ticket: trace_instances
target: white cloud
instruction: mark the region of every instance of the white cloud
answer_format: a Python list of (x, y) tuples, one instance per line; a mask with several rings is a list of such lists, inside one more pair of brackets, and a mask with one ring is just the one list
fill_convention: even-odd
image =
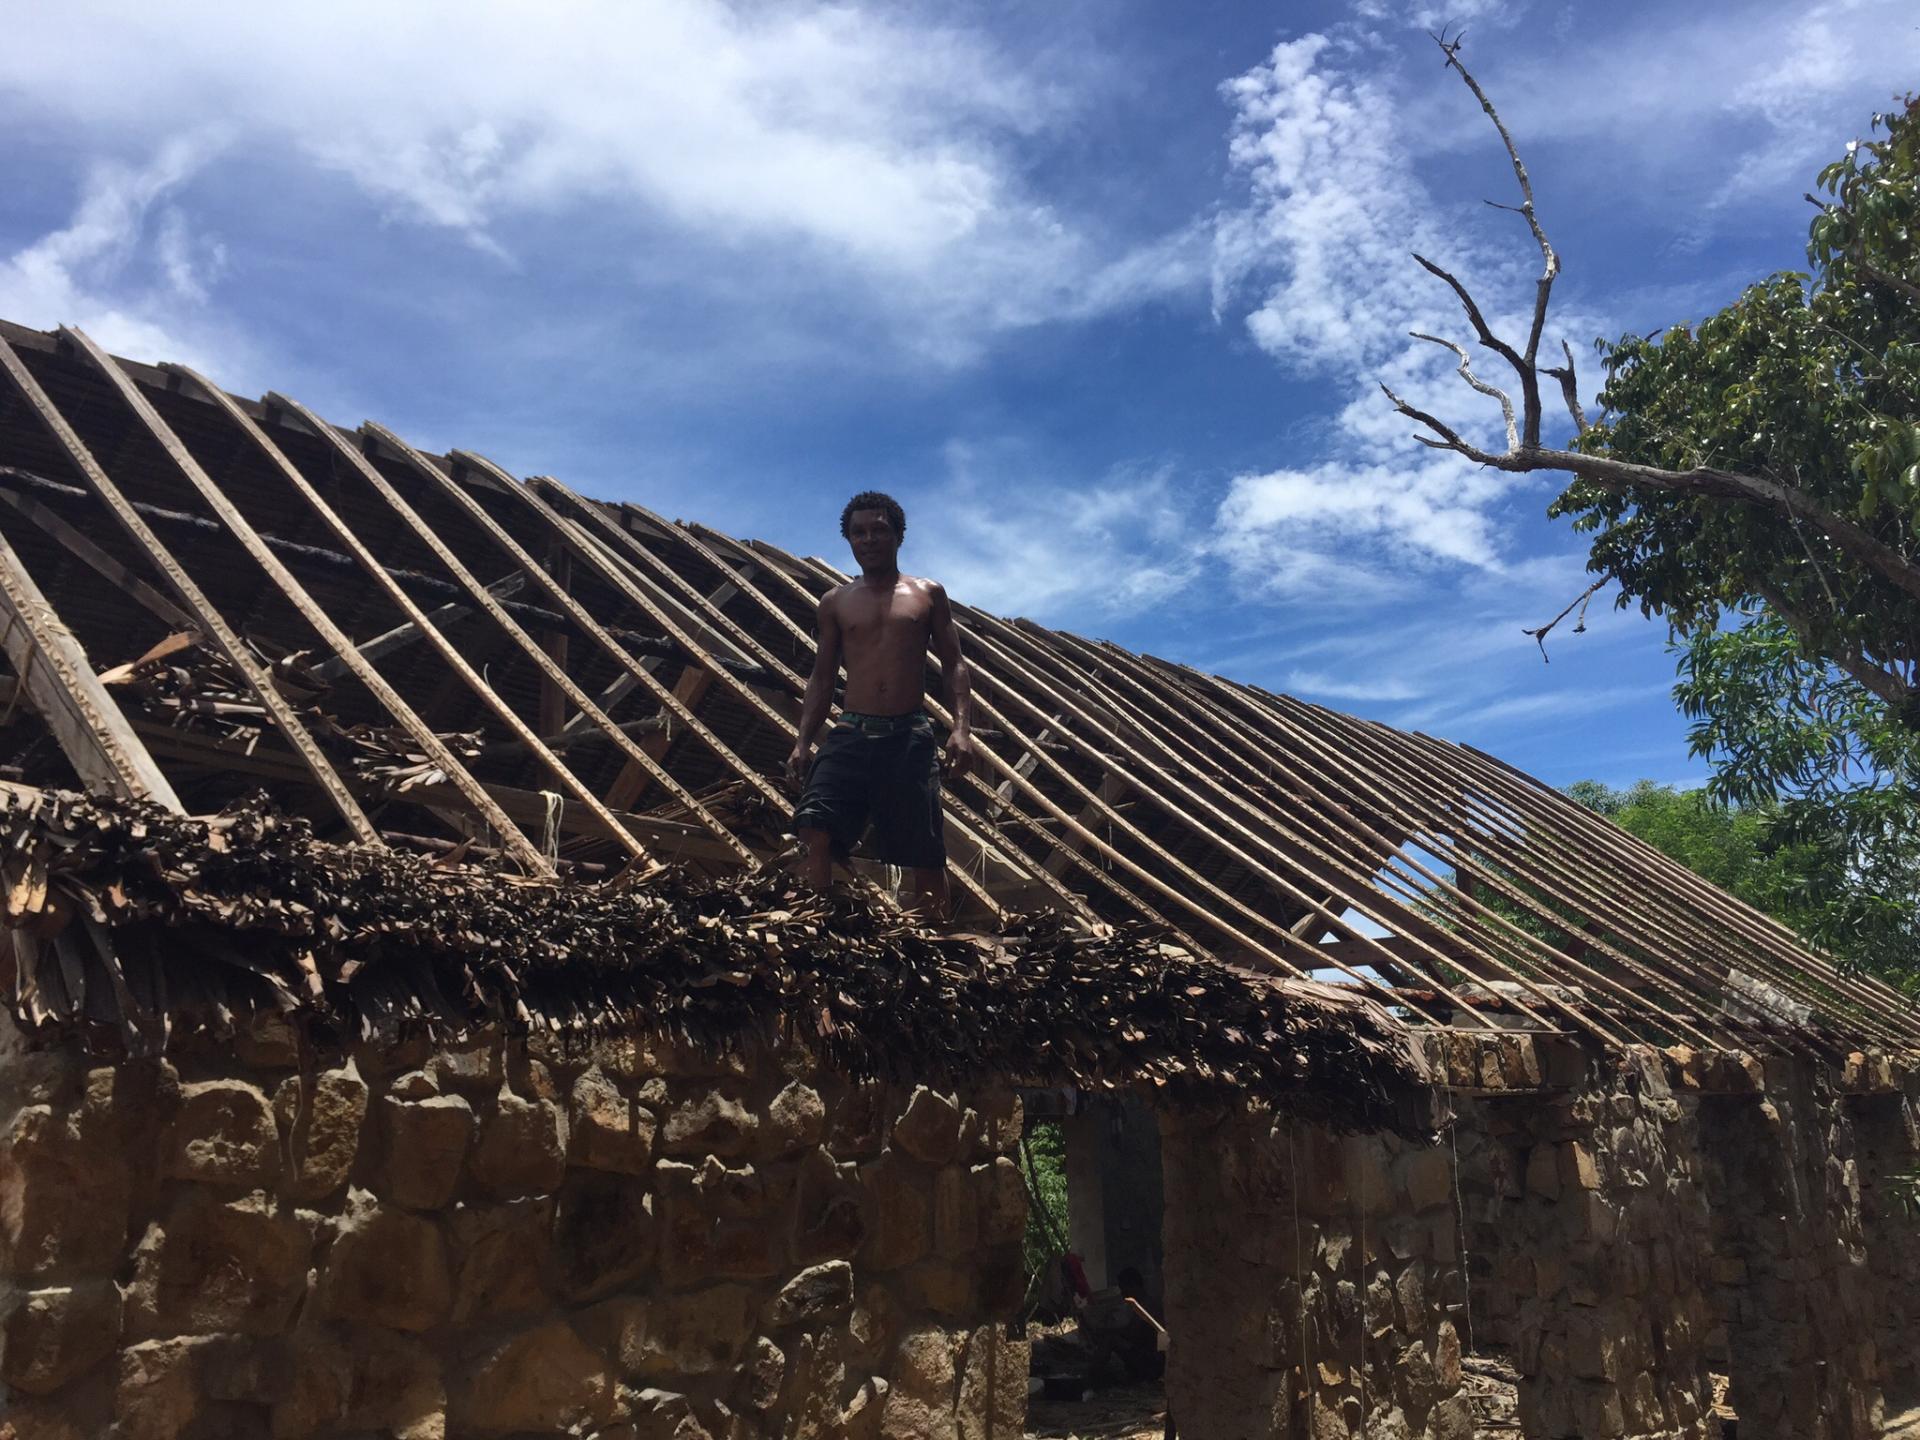
[(1357, 0), (1353, 7), (1355, 14), (1364, 20), (1379, 22), (1396, 22), (1427, 30), (1436, 30), (1443, 26), (1458, 27), (1470, 22), (1499, 24), (1512, 20), (1516, 12), (1525, 8), (1523, 4), (1510, 4), (1508, 0), (1423, 0)]
[[(1218, 542), (1242, 578), (1268, 589), (1296, 590), (1319, 579), (1325, 567), (1302, 564), (1302, 554), (1316, 554), (1360, 575), (1408, 567), (1500, 569), (1506, 561), (1499, 507), (1519, 489), (1539, 485), (1415, 446), (1412, 425), (1395, 414), (1378, 387), (1382, 380), (1421, 409), (1447, 417), (1497, 450), (1503, 444), (1497, 407), (1460, 385), (1453, 355), (1410, 337), (1410, 331), (1460, 337), (1467, 328), (1448, 291), (1412, 261), (1415, 250), (1454, 272), (1477, 294), (1496, 333), (1524, 336), (1533, 278), (1539, 255), (1499, 241), (1514, 239), (1432, 193), (1419, 170), (1396, 97), (1395, 77), (1377, 49), (1310, 35), (1278, 44), (1267, 61), (1221, 87), (1234, 112), (1230, 156), (1247, 189), (1245, 203), (1222, 216), (1215, 235), (1215, 306), (1223, 314), (1245, 303), (1244, 323), (1252, 341), (1290, 370), (1330, 382), (1349, 397), (1326, 430), (1314, 461), (1236, 476), (1219, 510)], [(1491, 352), (1480, 350), (1473, 361), (1481, 376), (1516, 393), (1515, 378)], [(1590, 317), (1560, 313), (1552, 333), (1590, 334), (1602, 327)]]
[[(1693, 243), (1703, 243), (1708, 228), (1736, 223), (1728, 212), (1742, 201), (1796, 202), (1812, 173), (1896, 94), (1913, 89), (1920, 67), (1920, 32), (1910, 0), (1746, 0), (1740, 5), (1638, 8), (1609, 25), (1602, 45), (1591, 32), (1577, 27), (1557, 44), (1506, 45), (1498, 51), (1498, 97), (1504, 118), (1535, 147), (1560, 142), (1583, 148), (1582, 183), (1622, 185), (1627, 204), (1669, 194), (1687, 197), (1675, 213), (1690, 217)], [(1402, 93), (1409, 142), (1422, 154), (1454, 151), (1485, 124), (1476, 107), (1463, 107), (1452, 76), (1436, 76)]]
[(1002, 614), (1042, 617), (1054, 625), (1137, 616), (1187, 590), (1206, 562), (1204, 531), (1177, 484), (1173, 466), (1117, 470), (1092, 486), (1070, 486), (1032, 470), (1033, 463), (1017, 446), (953, 442), (947, 446), (948, 482), (913, 507), (903, 565), (938, 577), (960, 600)]
[(216, 121), (248, 136), (249, 148), (347, 178), (398, 222), (445, 228), (503, 259), (529, 266), (554, 257), (516, 250), (521, 222), (587, 213), (624, 219), (639, 248), (670, 232), (727, 254), (751, 249), (765, 276), (810, 269), (816, 285), (843, 280), (899, 316), (898, 332), (931, 356), (955, 360), (992, 331), (1106, 308), (1196, 284), (1204, 263), (1196, 237), (1175, 236), (1134, 253), (1036, 194), (1023, 175), (1018, 142), (1069, 117), (1074, 76), (1056, 71), (1034, 77), (979, 33), (883, 7), (730, 4), (717, 0), (570, 0), (557, 5), (436, 0), (400, 7), (363, 0), (294, 8), (224, 1), (181, 8), (102, 0), (27, 8), (11, 18), (0, 58), (0, 93), (113, 153), (135, 135), (187, 132)]
[(1285, 683), (1288, 692), (1317, 698), (1366, 702), (1400, 702), (1418, 699), (1424, 693), (1421, 688), (1404, 680), (1384, 677), (1342, 679), (1320, 671), (1303, 670), (1296, 668), (1288, 673)]
[(0, 260), (0, 313), (18, 322), (46, 326), (74, 323), (111, 350), (140, 358), (169, 358), (207, 366), (225, 351), (198, 312), (209, 283), (225, 262), (219, 242), (195, 235), (181, 211), (166, 201), (221, 148), (212, 131), (168, 140), (144, 165), (100, 163), (87, 176), (76, 207), (66, 224)]

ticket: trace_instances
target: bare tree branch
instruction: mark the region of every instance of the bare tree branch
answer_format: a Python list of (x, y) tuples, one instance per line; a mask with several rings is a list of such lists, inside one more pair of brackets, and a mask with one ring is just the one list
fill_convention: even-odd
[[(1474, 297), (1455, 276), (1418, 253), (1413, 258), (1427, 271), (1448, 285), (1459, 301), (1480, 345), (1504, 357), (1519, 377), (1522, 390), (1520, 435), (1515, 439), (1510, 399), (1472, 374), (1460, 345), (1431, 336), (1418, 336), (1452, 351), (1461, 359), (1460, 374), (1477, 390), (1501, 398), (1508, 418), (1508, 449), (1497, 454), (1475, 445), (1435, 416), (1413, 407), (1385, 385), (1380, 386), (1397, 411), (1431, 433), (1415, 437), (1430, 448), (1448, 450), (1476, 463), (1510, 473), (1566, 471), (1614, 493), (1651, 490), (1737, 501), (1761, 507), (1817, 529), (1832, 545), (1904, 592), (1920, 599), (1920, 565), (1854, 521), (1830, 510), (1798, 488), (1768, 478), (1699, 466), (1681, 472), (1541, 445), (1540, 374), (1557, 378), (1569, 413), (1580, 434), (1590, 427), (1580, 399), (1571, 347), (1562, 342), (1566, 366), (1538, 367), (1538, 346), (1559, 261), (1536, 212), (1530, 179), (1509, 131), (1480, 85), (1459, 60), (1461, 37), (1442, 34), (1434, 36), (1449, 68), (1457, 71), (1500, 133), (1524, 200), (1518, 211), (1525, 217), (1544, 258), (1525, 353), (1495, 335)], [(1919, 298), (1920, 289), (1897, 277), (1874, 275)], [(1885, 687), (1889, 677), (1881, 671), (1875, 682)]]
[(1455, 276), (1416, 252), (1412, 254), (1416, 262), (1452, 288), (1461, 303), (1481, 345), (1503, 356), (1508, 361), (1522, 381), (1523, 390), (1530, 385), (1537, 385), (1528, 366), (1519, 353), (1492, 332), (1472, 295)]
[(1588, 420), (1578, 394), (1577, 379), (1574, 357), (1569, 344), (1563, 338), (1562, 347), (1566, 362), (1565, 367), (1543, 367), (1542, 372), (1557, 379), (1561, 384), (1564, 400), (1576, 427), (1576, 436), (1584, 434), (1589, 427)]
[(1410, 332), (1411, 337), (1448, 349), (1456, 355), (1459, 361), (1457, 373), (1476, 392), (1497, 399), (1502, 408), (1509, 450), (1517, 447), (1519, 442), (1514, 406), (1507, 393), (1482, 379), (1472, 372), (1471, 363), (1465, 348), (1456, 342), (1420, 332)]
[(1557, 615), (1543, 625), (1535, 628), (1523, 628), (1522, 633), (1536, 639), (1542, 655), (1543, 663), (1551, 663), (1545, 647), (1545, 637), (1577, 607), (1581, 611), (1573, 633), (1584, 633), (1586, 627), (1584, 621), (1587, 607), (1593, 595), (1613, 579), (1612, 575), (1604, 575), (1589, 586)]
[(1445, 56), (1447, 66), (1457, 71), (1497, 130), (1508, 154), (1524, 201), (1518, 210), (1524, 217), (1543, 257), (1543, 271), (1537, 283), (1534, 308), (1524, 355), (1523, 390), (1525, 444), (1538, 445), (1540, 436), (1541, 404), (1534, 372), (1553, 284), (1561, 266), (1559, 260), (1538, 218), (1530, 178), (1506, 125), (1478, 82), (1458, 58), (1464, 35), (1458, 35), (1450, 43), (1443, 32), (1432, 37)]

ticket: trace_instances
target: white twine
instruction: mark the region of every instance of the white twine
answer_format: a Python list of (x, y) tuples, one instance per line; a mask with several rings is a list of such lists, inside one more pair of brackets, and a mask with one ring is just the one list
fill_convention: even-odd
[(551, 862), (557, 862), (562, 818), (564, 807), (564, 798), (559, 792), (550, 790), (539, 791), (545, 807), (541, 844), (541, 854)]

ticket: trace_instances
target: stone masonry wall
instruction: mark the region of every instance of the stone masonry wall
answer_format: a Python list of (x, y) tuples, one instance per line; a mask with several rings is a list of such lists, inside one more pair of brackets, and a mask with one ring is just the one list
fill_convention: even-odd
[(852, 1084), (819, 1070), (799, 1048), (724, 1063), (670, 1047), (620, 1042), (583, 1053), (490, 1040), (459, 1050), (373, 1047), (315, 1063), (273, 1029), (161, 1062), (105, 1062), (62, 1054), (26, 1055), (0, 1018), (0, 1435), (16, 1440), (389, 1436), (410, 1440), (514, 1435), (741, 1440), (827, 1436), (1011, 1440), (1024, 1430), (1026, 1352), (994, 1322), (1019, 1304), (1025, 1193), (1012, 1160), (1021, 1118), (1010, 1091), (965, 1097)]
[(1469, 1440), (1472, 1420), (1461, 1387), (1461, 1339), (1454, 1322), (1464, 1298), (1448, 1152), (1377, 1136), (1339, 1139), (1303, 1123), (1243, 1112), (1214, 1117), (1163, 1116), (1169, 1409), (1182, 1434), (1209, 1440), (1262, 1440), (1295, 1435), (1321, 1440), (1358, 1436)]
[(1712, 1231), (1701, 1181), (1694, 1108), (1674, 1095), (1660, 1053), (1636, 1049), (1604, 1062), (1575, 1044), (1544, 1047), (1537, 1088), (1455, 1097), (1473, 1287), (1469, 1334), (1481, 1347), (1506, 1351), (1519, 1372), (1520, 1419), (1527, 1437), (1695, 1437), (1706, 1433), (1709, 1399), (1704, 1355), (1713, 1326), (1708, 1293), (1712, 1283)]
[(1728, 1376), (1742, 1435), (1817, 1440), (1863, 1440), (1881, 1434), (1882, 1388), (1911, 1375), (1913, 1295), (1920, 1292), (1920, 1241), (1910, 1220), (1889, 1213), (1884, 1177), (1911, 1164), (1910, 1102), (1896, 1081), (1913, 1073), (1859, 1054), (1840, 1065), (1638, 1046), (1607, 1054), (1571, 1041), (1524, 1038), (1527, 1084), (1461, 1084), (1454, 1097), (1472, 1281), (1470, 1333), (1482, 1348), (1507, 1351), (1520, 1373), (1520, 1419), (1527, 1437), (1654, 1440), (1714, 1434), (1711, 1376)]
[(1896, 1190), (1896, 1180), (1920, 1167), (1920, 1110), (1911, 1091), (1862, 1097), (1854, 1106), (1863, 1225), (1871, 1284), (1874, 1337), (1889, 1409), (1898, 1411), (1920, 1401), (1920, 1306), (1920, 1219), (1909, 1192)]
[(1876, 1440), (1883, 1432), (1883, 1397), (1874, 1312), (1875, 1286), (1868, 1262), (1854, 1119), (1829, 1066), (1769, 1058), (1760, 1093), (1704, 1096), (1698, 1126), (1713, 1224), (1720, 1350), (1743, 1435), (1804, 1437), (1808, 1440)]

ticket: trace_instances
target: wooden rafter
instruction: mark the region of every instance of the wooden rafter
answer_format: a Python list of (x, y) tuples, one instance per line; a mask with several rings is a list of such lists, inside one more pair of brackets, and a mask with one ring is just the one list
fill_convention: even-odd
[[(602, 504), (546, 476), (524, 482), (467, 450), (430, 458), (372, 423), (351, 436), (277, 395), (251, 405), (178, 368), (186, 399), (208, 402), (260, 465), (231, 473), (194, 457), (148, 397), (156, 371), (122, 365), (73, 332), (75, 358), (49, 357), (104, 379), (198, 502), (197, 512), (122, 494), (81, 436), (97, 417), (63, 414), (12, 348), (0, 349), (7, 376), (86, 481), (85, 490), (33, 473), (35, 449), (0, 450), (0, 504), (30, 557), (56, 545), (112, 588), (170, 630), (196, 629), (255, 686), (267, 732), (250, 745), (117, 712), (62, 620), (63, 594), (39, 595), (17, 549), (0, 534), (0, 642), (22, 680), (0, 680), (0, 701), (32, 705), (89, 785), (176, 803), (208, 774), (235, 769), (273, 785), (316, 783), (363, 841), (377, 785), (341, 778), (207, 594), (234, 597), (247, 582), (207, 571), (221, 534), (247, 551), (263, 578), (246, 614), (297, 612), (325, 647), (308, 671), (356, 682), (443, 774), (409, 797), (530, 869), (552, 868), (534, 832), (584, 858), (603, 846), (722, 868), (760, 864), (779, 848), (789, 797), (755, 759), (791, 745), (819, 596), (846, 578), (829, 564), (661, 516), (635, 503)], [(1856, 1045), (1920, 1047), (1920, 1021), (1906, 1000), (1872, 977), (1845, 972), (1780, 926), (1558, 794), (1475, 751), (955, 603), (975, 677), (977, 774), (948, 788), (945, 808), (955, 885), (975, 909), (1051, 904), (1088, 926), (1098, 917), (1142, 923), (1198, 956), (1290, 974), (1338, 975), (1420, 1024), (1584, 1031), (1610, 1044), (1636, 1040), (1834, 1055)], [(400, 621), (357, 643), (326, 604), (345, 566), (374, 588)], [(446, 753), (405, 695), (438, 694), (431, 714), (493, 725), (471, 762)], [(448, 628), (483, 623), (505, 640), (507, 699)], [(340, 508), (296, 465), (282, 426), (318, 436)], [(137, 553), (102, 548), (74, 507), (106, 503)], [(450, 842), (395, 833), (394, 842), (441, 850)], [(182, 539), (177, 554), (152, 538), (155, 525)], [(928, 712), (950, 724), (934, 685)], [(98, 624), (98, 600), (72, 624)], [(417, 506), (453, 520), (437, 530)]]

